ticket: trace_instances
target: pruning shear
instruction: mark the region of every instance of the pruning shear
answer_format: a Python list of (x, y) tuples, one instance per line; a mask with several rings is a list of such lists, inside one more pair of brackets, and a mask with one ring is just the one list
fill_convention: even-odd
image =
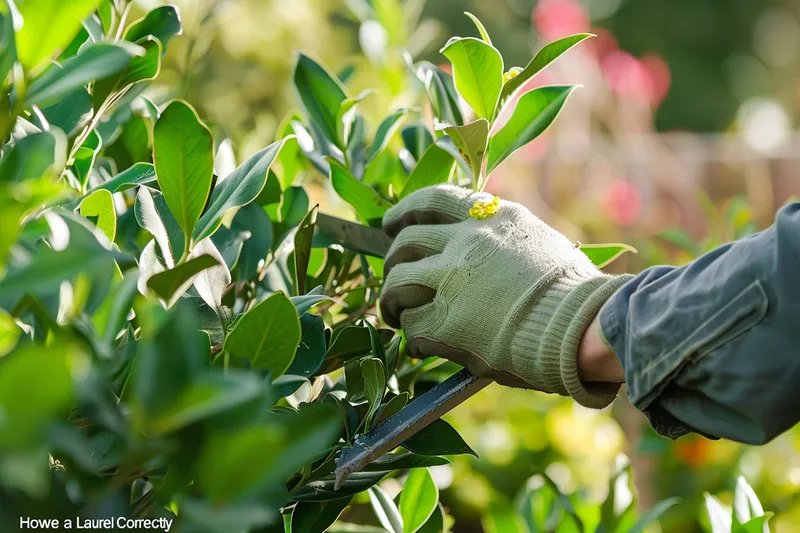
[[(356, 437), (354, 445), (343, 449), (335, 460), (335, 490), (339, 489), (349, 475), (360, 470), (373, 461), (396, 448), (409, 438), (490, 384), (493, 380), (485, 378), (477, 378), (464, 369), (414, 399), (399, 412), (391, 416), (364, 435)], [(382, 230), (319, 213), (316, 219), (315, 236), (348, 249), (377, 257), (385, 257), (393, 241)]]

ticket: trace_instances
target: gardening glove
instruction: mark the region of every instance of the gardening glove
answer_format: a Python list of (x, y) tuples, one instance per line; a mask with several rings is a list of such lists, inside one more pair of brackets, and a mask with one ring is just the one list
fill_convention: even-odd
[(583, 384), (579, 378), (576, 357), (582, 336), (606, 300), (632, 276), (607, 275), (598, 270), (580, 249), (521, 205), (455, 186), (441, 185), (414, 192), (384, 214), (384, 230), (395, 239), (385, 261), (386, 279), (379, 306), (386, 323), (405, 332), (407, 352), (413, 357), (442, 356), (466, 367), (474, 376), (491, 378), (501, 384), (569, 396), (584, 406), (601, 409), (613, 401), (619, 389), (619, 384)]

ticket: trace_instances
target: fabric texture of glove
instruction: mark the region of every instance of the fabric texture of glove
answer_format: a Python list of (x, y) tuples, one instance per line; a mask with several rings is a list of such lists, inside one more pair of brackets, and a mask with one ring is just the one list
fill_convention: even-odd
[(479, 377), (489, 377), (502, 384), (570, 396), (586, 407), (603, 408), (613, 401), (620, 387), (615, 384), (582, 384), (577, 372), (577, 352), (584, 333), (605, 301), (632, 276), (602, 274), (576, 246), (521, 205), (503, 200), (486, 216), (474, 218), (476, 201), (492, 204), (493, 195), (442, 184), (414, 192), (387, 212), (383, 221), (385, 231), (395, 239), (385, 261), (386, 282), (381, 297), (381, 312), (388, 325), (404, 328), (409, 354), (415, 357), (441, 356), (459, 363)]

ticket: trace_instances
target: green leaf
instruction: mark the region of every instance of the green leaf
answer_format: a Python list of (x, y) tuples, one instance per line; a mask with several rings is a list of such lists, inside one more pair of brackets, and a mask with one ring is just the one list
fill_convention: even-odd
[(65, 158), (66, 140), (61, 136), (57, 137), (51, 132), (36, 132), (17, 140), (11, 149), (0, 161), (0, 181), (7, 182), (19, 182), (30, 179), (41, 178), (49, 169), (54, 173), (60, 173), (63, 168)]
[(180, 15), (177, 6), (167, 5), (166, 6), (158, 7), (148, 12), (143, 18), (138, 20), (128, 27), (125, 33), (124, 38), (129, 41), (135, 42), (148, 36), (152, 36), (158, 39), (162, 44), (165, 49), (171, 37), (182, 34), (182, 29)]
[(154, 160), (158, 182), (167, 204), (186, 237), (185, 251), (189, 249), (189, 240), (204, 208), (210, 191), (214, 167), (213, 137), (207, 126), (201, 122), (193, 108), (183, 101), (175, 99), (162, 113), (156, 124), (154, 132)]
[(371, 339), (367, 328), (356, 326), (346, 326), (338, 331), (332, 338), (326, 356), (326, 360), (348, 360), (354, 357), (368, 353), (371, 348)]
[(383, 216), (392, 204), (378, 195), (373, 189), (356, 179), (346, 168), (333, 158), (328, 158), (330, 169), (330, 178), (332, 186), (339, 196), (354, 208), (360, 219), (368, 223), (382, 220)]
[(342, 512), (351, 501), (351, 497), (347, 497), (338, 499), (320, 502), (299, 502), (294, 508), (291, 515), (291, 520), (290, 533), (323, 533), (334, 523)]
[(503, 87), (500, 98), (500, 108), (506, 105), (524, 84), (539, 72), (545, 68), (563, 54), (574, 46), (586, 39), (594, 36), (593, 34), (583, 33), (566, 37), (550, 43), (546, 45), (541, 49), (524, 69), (514, 78), (510, 79)]
[(477, 457), (477, 455), (469, 446), (451, 425), (442, 419), (438, 419), (402, 443), (402, 446), (412, 452), (422, 455), (450, 455), (469, 454)]
[(92, 130), (85, 140), (83, 144), (75, 151), (73, 167), (77, 178), (82, 187), (86, 186), (91, 172), (94, 166), (97, 155), (102, 148), (102, 141), (100, 136), (96, 130)]
[(134, 207), (134, 215), (139, 226), (148, 231), (154, 238), (167, 268), (172, 268), (176, 262), (176, 256), (183, 249), (185, 238), (177, 222), (170, 212), (163, 195), (145, 186), (139, 186)]
[(445, 512), (441, 503), (438, 503), (436, 508), (431, 516), (428, 520), (418, 531), (418, 533), (443, 533), (447, 531), (445, 528)]
[(767, 525), (768, 520), (773, 516), (773, 512), (768, 512), (761, 516), (755, 517), (742, 525), (737, 525), (735, 523), (731, 533), (769, 533), (769, 529)]
[(423, 123), (416, 123), (405, 127), (402, 131), (401, 134), (405, 148), (413, 155), (415, 161), (419, 161), (423, 154), (434, 141), (432, 134)]
[(480, 119), (469, 124), (458, 126), (441, 125), (439, 126), (453, 141), (459, 152), (471, 169), (473, 177), (473, 183), (476, 189), (480, 186), (480, 181), (484, 155), (485, 155), (488, 141), (489, 127), (489, 122), (485, 119)]
[(360, 362), (361, 371), (364, 381), (364, 393), (368, 403), (368, 410), (365, 416), (365, 431), (371, 429), (373, 417), (382, 400), (386, 384), (386, 377), (384, 367), (380, 359), (374, 358), (369, 358)]
[(197, 487), (215, 502), (227, 501), (261, 487), (267, 488), (281, 484), (294, 471), (316, 459), (325, 450), (331, 447), (338, 437), (341, 430), (340, 418), (336, 408), (320, 404), (306, 404), (296, 413), (292, 412), (271, 416), (267, 422), (245, 426), (232, 432), (218, 433), (211, 437), (201, 453), (197, 467)]
[(142, 47), (128, 43), (94, 43), (84, 48), (77, 56), (68, 59), (60, 66), (54, 65), (38, 78), (29, 86), (26, 96), (26, 105), (36, 105), (43, 107), (56, 103), (65, 95), (94, 80), (98, 80), (120, 72), (131, 62), (132, 58), (144, 55), (145, 51)]
[(404, 198), (413, 192), (429, 186), (445, 183), (449, 180), (451, 174), (455, 163), (453, 156), (438, 144), (433, 144), (428, 147), (410, 175), (399, 198)]
[(492, 171), (514, 152), (540, 135), (551, 125), (558, 115), (564, 103), (576, 86), (548, 86), (535, 89), (522, 96), (507, 123), (489, 140), (488, 157), (486, 176), (490, 175)]
[(87, 120), (92, 112), (93, 108), (92, 100), (91, 96), (85, 87), (78, 87), (78, 88), (60, 98), (57, 102), (41, 109), (42, 113), (51, 125), (60, 129), (69, 137), (75, 135), (79, 126), (83, 121)]
[(368, 490), (371, 505), (376, 516), (383, 527), (393, 533), (404, 533), (403, 524), (403, 519), (397, 507), (390, 497), (377, 485), (372, 487)]
[(262, 368), (270, 371), (273, 379), (280, 377), (290, 366), (301, 338), (301, 329), (299, 319), (294, 305), (282, 292), (276, 292), (241, 317), (227, 338), (224, 349), (236, 356), (248, 360), (253, 368)]
[(83, 216), (94, 220), (95, 225), (108, 237), (109, 241), (113, 242), (116, 234), (116, 215), (113, 202), (112, 194), (106, 190), (97, 190), (82, 201), (80, 205), (80, 212)]
[(197, 243), (189, 257), (206, 255), (212, 257), (217, 261), (217, 265), (203, 270), (197, 275), (193, 282), (195, 289), (206, 304), (216, 311), (221, 320), (225, 321), (222, 306), (222, 297), (225, 290), (230, 284), (232, 280), (230, 271), (223, 257), (211, 239), (207, 238)]
[(527, 529), (521, 518), (512, 506), (501, 496), (498, 495), (490, 502), (488, 510), (483, 517), (482, 522), (485, 533), (526, 533)]
[(603, 268), (615, 260), (620, 256), (627, 252), (637, 253), (636, 249), (628, 245), (619, 243), (612, 243), (608, 244), (590, 244), (586, 245), (582, 244), (580, 248), (589, 258), (596, 267)]
[(400, 496), (400, 511), (403, 521), (403, 533), (414, 533), (424, 525), (437, 507), (439, 496), (438, 489), (427, 468), (419, 468), (411, 471), (405, 483)]
[(376, 132), (374, 140), (366, 152), (366, 160), (368, 164), (384, 151), (395, 134), (402, 125), (408, 115), (408, 109), (399, 109), (384, 119), (379, 126)]
[(17, 8), (24, 22), (16, 34), (17, 57), (25, 69), (29, 71), (67, 46), (80, 29), (82, 21), (96, 8), (100, 0), (26, 0), (17, 2)]
[[(628, 531), (625, 533), (641, 533), (652, 523), (659, 519), (662, 514), (679, 502), (679, 498), (672, 497), (661, 501), (655, 505)], [(716, 533), (717, 529), (713, 531)]]
[(325, 330), (325, 325), (321, 316), (305, 313), (300, 317), (301, 331), (302, 331), (300, 343), (291, 366), (287, 369), (287, 374), (309, 377), (315, 374), (319, 369), (325, 356), (326, 351)]
[(472, 21), (475, 25), (479, 32), (482, 38), (487, 44), (492, 45), (492, 42), (484, 26), (480, 20), (476, 16), (469, 12), (464, 12)]
[(148, 279), (147, 285), (154, 293), (171, 307), (179, 296), (183, 294), (193, 282), (196, 275), (206, 269), (219, 265), (219, 261), (210, 255), (201, 255), (171, 269), (154, 275)]
[(83, 355), (74, 346), (59, 342), (47, 347), (32, 344), (28, 344), (4, 358), (0, 367), (0, 409), (3, 413), (3, 431), (0, 431), (0, 448), (5, 451), (40, 445), (46, 429), (50, 423), (67, 414), (71, 404), (73, 395), (70, 368), (74, 363), (83, 362)]
[(493, 120), (499, 96), (503, 86), (503, 60), (499, 52), (492, 46), (483, 41), (473, 38), (452, 38), (441, 51), (452, 63), (455, 86), (459, 93), (470, 106), (478, 117)]
[(14, 349), (22, 335), (23, 331), (15, 321), (12, 315), (3, 309), (0, 309), (0, 357), (7, 355), (10, 351)]
[(254, 201), (263, 190), (267, 181), (270, 168), (288, 139), (284, 139), (271, 144), (254, 155), (237, 168), (229, 175), (218, 182), (211, 194), (208, 207), (199, 220), (193, 234), (193, 239), (197, 242), (211, 236), (219, 227), (225, 215), (230, 211), (246, 205)]
[(380, 423), (389, 417), (398, 412), (407, 404), (409, 397), (409, 393), (404, 391), (400, 395), (396, 396), (382, 406), (383, 407), (376, 412), (376, 424)]
[(17, 58), (14, 29), (13, 24), (13, 17), (7, 1), (4, 1), (0, 3), (0, 80), (5, 81), (13, 65)]
[(312, 243), (318, 205), (315, 205), (299, 224), (294, 240), (294, 264), (295, 278), (294, 288), (297, 296), (306, 293), (305, 287), (308, 268), (312, 247)]
[(732, 524), (731, 516), (726, 512), (719, 500), (707, 493), (704, 495), (706, 508), (708, 514), (712, 532), (710, 533), (730, 533)]
[(345, 99), (340, 106), (337, 115), (337, 138), (342, 146), (346, 146), (350, 143), (353, 126), (357, 116), (357, 105), (373, 92), (370, 88), (359, 94), (355, 97)]
[(139, 185), (149, 184), (156, 180), (155, 168), (152, 164), (146, 163), (137, 163), (124, 171), (118, 174), (106, 182), (90, 190), (87, 194), (87, 196), (99, 190), (106, 190), (112, 193), (124, 191)]
[(294, 296), (290, 298), (290, 299), (297, 309), (298, 315), (302, 315), (307, 312), (315, 305), (320, 302), (328, 300), (329, 301), (334, 299), (324, 294), (317, 294), (310, 292), (306, 295)]
[(734, 517), (739, 524), (743, 524), (754, 518), (764, 514), (763, 508), (755, 492), (743, 476), (738, 476), (734, 493), (733, 507)]
[(447, 458), (435, 456), (425, 456), (404, 452), (405, 453), (388, 454), (374, 461), (361, 470), (365, 472), (387, 472), (410, 469), (446, 465), (451, 463)]
[(320, 479), (311, 481), (304, 486), (298, 491), (292, 495), (292, 499), (296, 501), (323, 501), (337, 499), (347, 496), (360, 493), (368, 489), (373, 486), (386, 476), (388, 472), (355, 472), (349, 476), (342, 486), (334, 492), (335, 477), (332, 473)]
[(341, 149), (345, 147), (339, 142), (337, 121), (340, 107), (347, 98), (346, 92), (340, 83), (320, 65), (304, 54), (298, 54), (293, 76), (294, 86), (303, 105), (310, 119), (318, 126), (329, 141), (338, 144)]
[(95, 107), (99, 109), (109, 97), (115, 98), (138, 82), (152, 80), (160, 73), (161, 64), (162, 44), (156, 39), (152, 37), (147, 37), (136, 43), (144, 49), (144, 54), (140, 57), (133, 58), (124, 69), (112, 76), (96, 81), (93, 87), (92, 96)]
[(435, 116), (438, 121), (456, 125), (464, 124), (461, 112), (459, 108), (459, 102), (452, 78), (438, 67), (428, 62), (422, 62), (416, 71), (417, 78), (425, 85)]

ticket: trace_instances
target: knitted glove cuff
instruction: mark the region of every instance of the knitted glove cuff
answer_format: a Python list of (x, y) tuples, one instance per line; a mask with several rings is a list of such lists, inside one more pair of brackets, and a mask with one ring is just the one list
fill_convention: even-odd
[(527, 369), (519, 368), (519, 364), (514, 364), (522, 376), (544, 385), (547, 391), (570, 396), (583, 406), (598, 409), (608, 406), (615, 398), (620, 388), (620, 384), (593, 384), (587, 387), (579, 378), (577, 366), (577, 353), (584, 334), (607, 299), (633, 275), (612, 275), (600, 273), (596, 270), (578, 271), (573, 270), (552, 284), (542, 296), (534, 303), (530, 313), (512, 342), (512, 353), (516, 363), (527, 362)]

